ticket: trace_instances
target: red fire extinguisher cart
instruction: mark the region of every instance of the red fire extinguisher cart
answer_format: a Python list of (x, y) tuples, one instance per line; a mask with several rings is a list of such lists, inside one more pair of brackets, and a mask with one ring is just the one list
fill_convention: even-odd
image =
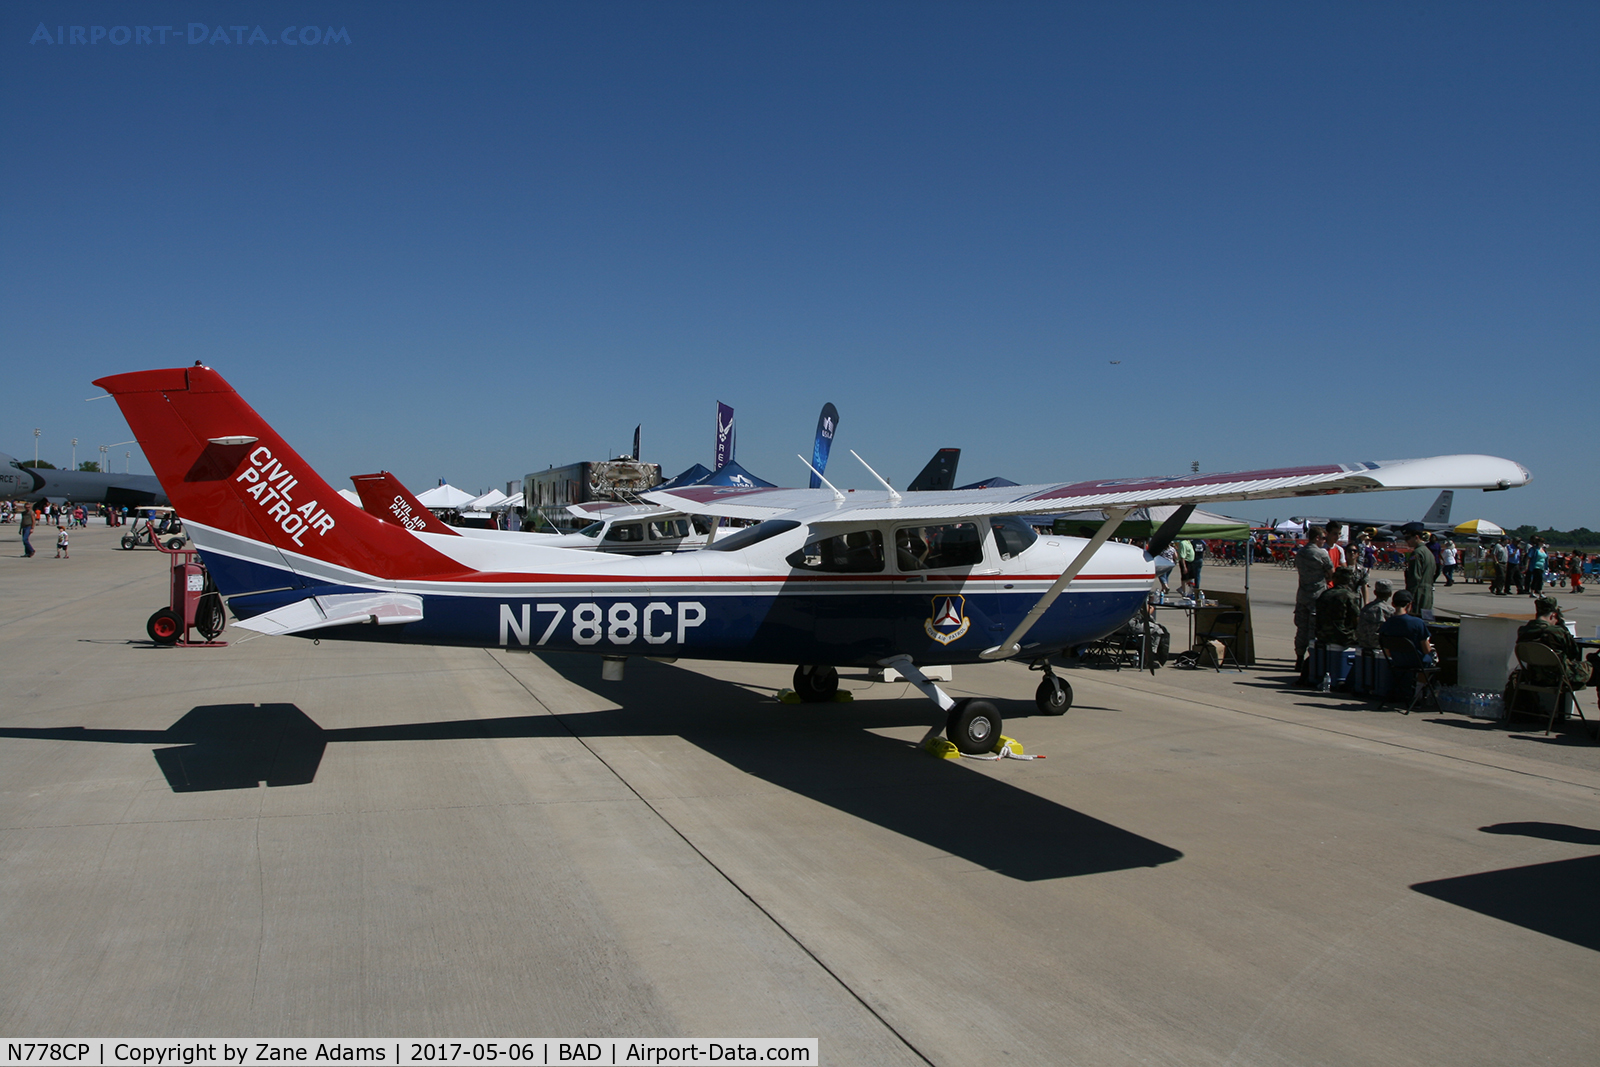
[[(228, 643), (217, 640), (225, 626), (226, 608), (196, 550), (190, 549), (169, 549), (158, 542), (155, 546), (171, 558), (169, 605), (154, 612), (147, 622), (147, 634), (156, 645), (192, 647), (223, 647)], [(190, 640), (191, 630), (198, 636), (198, 640)]]

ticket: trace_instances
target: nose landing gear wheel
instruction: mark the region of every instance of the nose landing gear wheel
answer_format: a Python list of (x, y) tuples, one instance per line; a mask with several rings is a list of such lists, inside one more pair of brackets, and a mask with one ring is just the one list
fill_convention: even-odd
[(1035, 696), (1036, 705), (1042, 713), (1055, 716), (1063, 715), (1070, 709), (1073, 699), (1073, 692), (1068, 682), (1052, 674), (1042, 679)]
[(946, 729), (946, 736), (960, 752), (970, 755), (984, 754), (992, 751), (1001, 733), (1002, 720), (995, 706), (986, 700), (969, 698), (958, 701), (950, 711)]
[(170, 608), (162, 608), (153, 613), (147, 621), (147, 634), (156, 645), (175, 645), (182, 628), (182, 621), (178, 614)]
[(803, 702), (826, 702), (832, 699), (839, 687), (838, 671), (830, 666), (813, 666), (801, 665), (796, 668), (793, 679), (793, 689), (801, 698)]

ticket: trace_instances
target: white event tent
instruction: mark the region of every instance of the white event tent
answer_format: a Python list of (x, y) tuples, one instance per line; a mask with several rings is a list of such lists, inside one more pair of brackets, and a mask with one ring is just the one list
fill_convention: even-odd
[(475, 495), (447, 484), (443, 484), (417, 494), (418, 501), (431, 510), (461, 510), (474, 499)]

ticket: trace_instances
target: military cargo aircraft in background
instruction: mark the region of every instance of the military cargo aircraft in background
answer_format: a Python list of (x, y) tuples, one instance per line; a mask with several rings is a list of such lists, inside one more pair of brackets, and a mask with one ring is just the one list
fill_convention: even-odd
[(0, 452), (0, 499), (61, 503), (67, 501), (77, 504), (105, 504), (115, 507), (134, 507), (150, 505), (166, 505), (170, 502), (158, 479), (153, 476), (23, 467), (16, 458)]
[[(643, 494), (652, 503), (706, 516), (758, 521), (697, 552), (628, 556), (409, 530), (386, 523), (341, 497), (212, 369), (198, 365), (114, 375), (95, 382), (113, 395), (186, 525), (219, 591), (243, 627), (270, 634), (598, 654), (613, 677), (629, 655), (795, 664), (795, 690), (806, 700), (831, 699), (841, 666), (892, 667), (938, 705), (949, 741), (964, 754), (982, 754), (999, 746), (1000, 711), (984, 699), (954, 700), (923, 673), (921, 666), (1017, 659), (1044, 674), (1035, 701), (1044, 713), (1063, 714), (1072, 702), (1070, 685), (1051, 670), (1051, 656), (1116, 630), (1147, 600), (1157, 569), (1156, 557), (1197, 503), (1433, 487), (1507, 488), (1528, 482), (1528, 470), (1507, 459), (1467, 455), (1371, 463), (1310, 465), (1272, 470), (903, 494), (889, 488), (843, 493), (826, 480), (818, 490), (695, 486)], [(1131, 508), (1163, 504), (1179, 506), (1146, 548), (1107, 542)], [(1092, 509), (1108, 516), (1092, 537), (1041, 536), (1018, 517)]]

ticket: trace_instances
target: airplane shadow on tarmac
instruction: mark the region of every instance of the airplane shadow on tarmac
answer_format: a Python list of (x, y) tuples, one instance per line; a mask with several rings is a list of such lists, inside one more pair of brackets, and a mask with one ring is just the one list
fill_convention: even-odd
[[(1595, 906), (1593, 888), (1600, 884), (1600, 855), (1493, 871), (1412, 885), (1415, 891), (1464, 908), (1600, 952), (1600, 913)], [(1527, 822), (1498, 824), (1480, 828), (1485, 833), (1519, 835), (1586, 845), (1600, 845), (1600, 831), (1561, 824)]]
[[(619, 707), (601, 711), (429, 722), (325, 730), (293, 703), (197, 705), (166, 730), (128, 730), (0, 728), (0, 737), (173, 746), (155, 749), (154, 756), (174, 793), (311, 784), (328, 744), (461, 739), (675, 735), (755, 777), (980, 866), (1026, 882), (1169, 864), (1183, 856), (1180, 851), (1054, 802), (957, 761), (931, 759), (903, 740), (878, 736), (870, 727), (925, 727), (932, 709), (926, 702), (905, 700), (789, 705), (690, 670), (635, 659), (624, 682), (605, 684), (604, 696)], [(592, 657), (545, 655), (543, 660), (574, 684), (590, 688), (597, 669)], [(1002, 712), (1018, 719), (1033, 711), (1031, 703), (1003, 702)], [(1025, 775), (1026, 765), (1007, 765), (1006, 770)]]

